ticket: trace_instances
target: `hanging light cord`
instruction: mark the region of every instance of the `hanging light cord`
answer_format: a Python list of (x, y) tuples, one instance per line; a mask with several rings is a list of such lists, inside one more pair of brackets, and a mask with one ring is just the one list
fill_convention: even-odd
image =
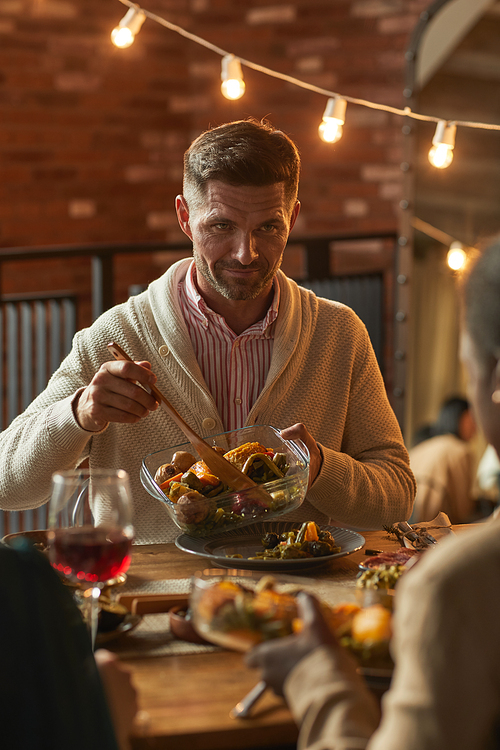
[[(237, 56), (241, 64), (249, 68), (316, 93), (330, 97), (340, 97), (350, 103), (369, 108), (411, 118), (415, 120), (433, 122), (437, 123), (444, 118), (420, 114), (412, 111), (409, 106), (402, 109), (342, 94), (325, 89), (273, 70)], [(148, 18), (190, 40), (222, 56), (233, 54), (217, 46), (198, 36), (191, 33), (180, 27), (128, 0), (119, 0), (123, 5), (141, 12)], [(491, 123), (481, 123), (472, 121), (450, 120), (454, 125), (485, 130), (500, 131), (500, 125)]]
[(456, 239), (442, 230), (437, 228), (415, 216), (411, 218), (411, 223), (414, 228), (430, 237), (443, 245), (450, 245)]

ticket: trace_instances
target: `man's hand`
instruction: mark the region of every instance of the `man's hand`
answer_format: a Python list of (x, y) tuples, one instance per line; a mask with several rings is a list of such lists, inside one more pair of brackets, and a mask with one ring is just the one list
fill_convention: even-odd
[(313, 484), (320, 470), (322, 463), (322, 455), (317, 443), (308, 431), (303, 423), (298, 423), (280, 431), (281, 437), (286, 440), (291, 440), (298, 439), (302, 440), (308, 449), (310, 454), (309, 481), (309, 488)]
[(151, 364), (146, 361), (135, 362), (121, 361), (110, 361), (103, 364), (90, 383), (79, 395), (73, 406), (76, 419), (83, 429), (93, 432), (101, 431), (109, 422), (130, 423), (136, 423), (150, 412), (158, 408), (158, 403), (154, 397), (137, 384), (139, 383), (146, 387), (156, 384), (156, 377), (151, 371)]
[(338, 649), (342, 648), (331, 631), (322, 614), (319, 602), (311, 595), (301, 592), (298, 596), (299, 614), (303, 622), (303, 629), (299, 634), (266, 642), (255, 647), (247, 654), (246, 659), (248, 666), (262, 669), (261, 677), (274, 691), (278, 695), (283, 696), (283, 686), (289, 673), (301, 659), (321, 645), (328, 645)]

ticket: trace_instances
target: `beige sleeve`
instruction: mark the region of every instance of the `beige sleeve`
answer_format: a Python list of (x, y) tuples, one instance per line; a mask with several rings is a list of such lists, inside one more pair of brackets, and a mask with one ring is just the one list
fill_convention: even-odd
[[(369, 745), (369, 750), (448, 750), (477, 750), (488, 746), (488, 739), (497, 719), (500, 694), (498, 679), (500, 656), (497, 629), (500, 607), (488, 595), (498, 584), (498, 554), (494, 565), (485, 564), (488, 558), (482, 559), (481, 543), (475, 549), (476, 560), (462, 548), (468, 540), (465, 536), (463, 543), (457, 538), (443, 541), (438, 549), (430, 551), (401, 584), (396, 603), (394, 651), (396, 666), (390, 691), (382, 698), (383, 718)], [(498, 550), (498, 540), (492, 541)]]
[(379, 712), (376, 700), (367, 688), (363, 679), (357, 674), (354, 661), (342, 648), (334, 649), (323, 645), (301, 661), (289, 676), (285, 684), (285, 695), (293, 714), (300, 726), (298, 750), (364, 750), (379, 721)]
[(298, 750), (423, 750), (478, 750), (486, 747), (497, 724), (500, 701), (500, 642), (498, 638), (498, 623), (500, 619), (500, 599), (490, 593), (498, 590), (500, 578), (500, 542), (498, 520), (458, 538), (447, 538), (398, 583), (395, 617), (393, 647), (396, 666), (391, 688), (382, 699), (383, 716), (379, 726), (376, 702), (355, 670), (354, 662), (347, 653), (327, 647), (318, 648), (296, 666), (285, 683), (285, 695), (296, 719), (301, 725)]

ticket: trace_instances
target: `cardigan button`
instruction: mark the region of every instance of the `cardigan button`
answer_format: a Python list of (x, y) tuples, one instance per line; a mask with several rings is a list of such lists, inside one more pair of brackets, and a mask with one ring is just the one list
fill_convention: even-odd
[(167, 357), (170, 351), (168, 346), (164, 344), (165, 345), (160, 346), (158, 350), (158, 352), (161, 357)]
[(216, 424), (215, 420), (212, 418), (205, 418), (202, 423), (203, 428), (206, 430), (212, 430), (215, 428)]

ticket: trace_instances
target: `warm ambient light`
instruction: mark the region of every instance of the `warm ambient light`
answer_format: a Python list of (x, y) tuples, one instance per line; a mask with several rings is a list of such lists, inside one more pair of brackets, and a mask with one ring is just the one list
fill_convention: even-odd
[(236, 100), (242, 97), (245, 91), (245, 85), (241, 68), (240, 60), (231, 54), (223, 57), (222, 59), (221, 80), (222, 78), (221, 90), (224, 97), (230, 100)]
[(453, 159), (453, 150), (455, 143), (456, 125), (450, 124), (443, 120), (438, 122), (430, 151), (428, 157), (431, 164), (435, 167), (441, 169), (447, 168), (451, 163)]
[(463, 247), (462, 243), (455, 241), (451, 243), (449, 250), (447, 254), (447, 261), (448, 265), (451, 269), (456, 271), (461, 270), (464, 266), (467, 260), (467, 255)]
[(335, 143), (341, 139), (343, 132), (343, 125), (345, 121), (345, 116), (347, 101), (343, 99), (335, 96), (334, 98), (329, 98), (323, 116), (322, 122), (319, 127), (319, 134), (322, 140), (328, 143)]
[(119, 48), (127, 48), (134, 42), (135, 36), (139, 31), (147, 16), (141, 11), (131, 7), (123, 18), (122, 18), (117, 27), (112, 30), (111, 37), (113, 44)]

